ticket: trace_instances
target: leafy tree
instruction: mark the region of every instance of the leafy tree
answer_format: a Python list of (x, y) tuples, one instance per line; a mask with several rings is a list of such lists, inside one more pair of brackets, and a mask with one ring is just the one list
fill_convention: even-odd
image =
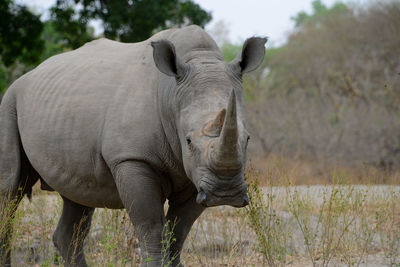
[(43, 24), (40, 20), (40, 16), (32, 13), (26, 6), (15, 4), (13, 0), (0, 0), (0, 93), (18, 76), (31, 68), (40, 62), (42, 54), (44, 50), (44, 41), (41, 34), (43, 29)]
[(88, 21), (86, 18), (77, 16), (75, 6), (69, 1), (57, 1), (56, 5), (50, 9), (51, 15), (51, 20), (48, 22), (49, 24), (48, 30), (50, 30), (58, 36), (56, 37), (62, 37), (64, 45), (73, 49), (77, 48), (94, 38), (89, 32), (88, 29)]
[(45, 48), (41, 56), (40, 60), (41, 62), (54, 55), (70, 50), (72, 47), (67, 46), (67, 44), (65, 41), (65, 35), (64, 35), (60, 32), (56, 30), (56, 23), (52, 21), (46, 21), (45, 23), (44, 21), (44, 26), (42, 34), (42, 39), (44, 40)]
[(233, 60), (241, 50), (242, 49), (242, 45), (237, 45), (228, 43), (224, 43), (221, 48), (223, 56), (225, 61), (229, 62)]
[(317, 22), (326, 17), (333, 14), (334, 15), (348, 10), (348, 6), (346, 4), (339, 2), (335, 3), (333, 6), (328, 8), (321, 0), (314, 0), (312, 3), (312, 13), (308, 14), (304, 11), (299, 12), (297, 15), (291, 18), (295, 23), (296, 27), (300, 27), (305, 24), (308, 23)]
[[(174, 26), (181, 26), (185, 24), (195, 24), (203, 26), (211, 20), (211, 15), (191, 0), (167, 0), (163, 1), (153, 0), (130, 0), (118, 1), (96, 0), (58, 0), (55, 5), (51, 10), (52, 20), (58, 22), (56, 25), (58, 31), (62, 33), (65, 37), (65, 41), (73, 48), (80, 46), (90, 38), (90, 34), (87, 34), (88, 23), (92, 20), (101, 20), (104, 30), (104, 36), (108, 38), (125, 42), (134, 42), (141, 41), (148, 38), (153, 34), (155, 30), (159, 30)], [(79, 4), (81, 8), (75, 8)]]
[(6, 66), (10, 66), (17, 60), (28, 65), (37, 64), (44, 47), (44, 43), (40, 36), (43, 28), (43, 24), (40, 20), (40, 16), (31, 13), (26, 6), (16, 4), (11, 0), (0, 0), (0, 54), (2, 63)]

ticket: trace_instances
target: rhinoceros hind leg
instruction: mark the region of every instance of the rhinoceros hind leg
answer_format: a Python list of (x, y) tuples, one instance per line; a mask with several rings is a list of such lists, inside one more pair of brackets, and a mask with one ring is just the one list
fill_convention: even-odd
[(22, 147), (17, 122), (17, 115), (15, 99), (15, 92), (10, 88), (7, 92), (2, 101), (0, 108), (0, 220), (1, 224), (0, 231), (0, 265), (5, 266), (10, 266), (10, 261), (11, 249), (10, 242), (12, 235), (12, 224), (15, 212), (19, 203), (24, 195), (31, 196), (32, 188), (39, 178), (39, 176), (30, 164)]
[(56, 248), (63, 258), (65, 262), (65, 266), (87, 266), (83, 250), (83, 243), (89, 231), (94, 208), (86, 207), (71, 201), (68, 199), (63, 197), (63, 209), (62, 214), (56, 229), (53, 235), (53, 241)]

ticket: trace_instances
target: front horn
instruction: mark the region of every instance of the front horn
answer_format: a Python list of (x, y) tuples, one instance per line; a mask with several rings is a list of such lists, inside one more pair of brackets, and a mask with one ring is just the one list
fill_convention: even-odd
[(214, 169), (219, 170), (239, 170), (242, 166), (241, 159), (239, 151), (238, 138), (237, 111), (236, 105), (236, 96), (233, 88), (229, 98), (228, 106), (226, 112), (225, 118), (222, 129), (220, 135), (211, 152), (211, 163)]

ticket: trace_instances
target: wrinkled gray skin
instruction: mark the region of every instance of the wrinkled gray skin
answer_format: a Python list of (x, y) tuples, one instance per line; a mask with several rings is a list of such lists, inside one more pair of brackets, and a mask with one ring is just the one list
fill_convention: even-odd
[[(246, 149), (248, 140), (243, 111), (242, 74), (254, 70), (263, 61), (265, 38), (251, 38), (246, 41), (242, 51), (232, 63), (225, 63), (216, 44), (200, 27), (191, 26), (181, 29), (164, 31), (141, 43), (128, 44), (102, 39), (91, 42), (76, 50), (53, 57), (19, 79), (7, 90), (0, 107), (0, 174), (1, 206), (4, 210), (8, 195), (22, 199), (17, 189), (22, 187), (22, 193), (30, 195), (32, 186), (40, 179), (42, 189), (58, 191), (64, 201), (63, 212), (53, 238), (56, 247), (68, 266), (86, 266), (81, 241), (88, 231), (95, 207), (126, 208), (137, 231), (143, 259), (153, 259), (147, 263), (143, 260), (142, 266), (160, 266), (162, 262), (162, 234), (165, 221), (178, 219), (174, 234), (176, 238), (169, 251), (169, 257), (175, 256), (173, 266), (180, 265), (179, 255), (185, 239), (193, 223), (206, 207), (219, 205), (244, 206), (248, 203), (244, 173)], [(8, 240), (11, 234), (8, 230), (1, 240), (2, 254), (9, 265)], [(168, 198), (169, 211), (164, 215), (163, 205)], [(74, 231), (79, 226), (80, 240), (75, 239)], [(73, 243), (78, 244), (75, 249), (70, 249)]]

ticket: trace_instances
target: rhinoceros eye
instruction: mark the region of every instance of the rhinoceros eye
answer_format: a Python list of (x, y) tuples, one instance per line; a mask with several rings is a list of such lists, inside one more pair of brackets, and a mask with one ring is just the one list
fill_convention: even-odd
[(190, 136), (187, 136), (186, 139), (187, 145), (190, 145), (192, 142)]

